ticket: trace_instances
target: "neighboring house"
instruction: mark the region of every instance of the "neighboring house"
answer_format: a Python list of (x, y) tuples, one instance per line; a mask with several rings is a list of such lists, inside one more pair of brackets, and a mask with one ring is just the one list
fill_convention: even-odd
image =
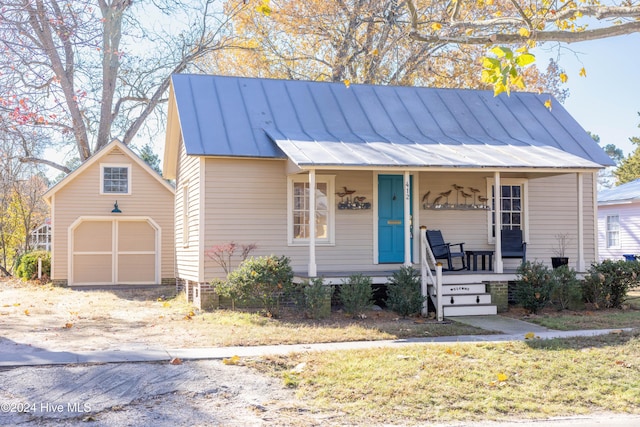
[(70, 285), (175, 284), (174, 261), (174, 221), (173, 212), (174, 192), (173, 187), (154, 171), (129, 148), (118, 141), (112, 141), (61, 181), (46, 192), (44, 196), (51, 209), (52, 245), (51, 279), (54, 283)]
[(598, 223), (599, 259), (623, 259), (625, 254), (632, 255), (640, 254), (640, 178), (610, 189), (599, 191), (598, 196)]
[(36, 228), (30, 233), (29, 240), (29, 247), (33, 250), (40, 250), (51, 251), (51, 222), (50, 218), (46, 218), (45, 222), (41, 225)]
[[(516, 93), (495, 97), (487, 91), (368, 85), (194, 75), (173, 75), (171, 84), (164, 161), (164, 177), (176, 180), (176, 274), (178, 286), (204, 286), (214, 278), (225, 276), (221, 268), (204, 254), (208, 248), (233, 241), (239, 244), (256, 243), (255, 256), (273, 254), (289, 256), (297, 278), (322, 276), (336, 284), (349, 274), (363, 272), (382, 282), (400, 266), (420, 263), (420, 226), (441, 230), (447, 242), (465, 242), (465, 250), (493, 250), (499, 254), (501, 229), (522, 229), (527, 246), (527, 259), (550, 263), (555, 234), (570, 233), (573, 244), (568, 250), (571, 266), (582, 272), (596, 257), (596, 173), (613, 162), (557, 101), (547, 95)], [(444, 283), (468, 283), (472, 280), (500, 284), (489, 286), (503, 292), (521, 260), (493, 256), (493, 271), (448, 274)], [(496, 186), (499, 203), (493, 201)]]

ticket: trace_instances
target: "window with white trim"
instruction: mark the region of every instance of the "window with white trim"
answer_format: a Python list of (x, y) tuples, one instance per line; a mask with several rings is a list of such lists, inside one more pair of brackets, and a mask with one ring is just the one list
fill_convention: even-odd
[(101, 165), (101, 194), (131, 194), (130, 175), (130, 165)]
[(315, 206), (315, 219), (310, 222), (309, 187), (308, 175), (300, 176), (296, 175), (288, 178), (288, 230), (289, 244), (305, 244), (309, 242), (310, 228), (311, 224), (315, 224), (315, 240), (317, 244), (334, 244), (334, 217), (335, 213), (334, 202), (334, 176), (326, 175), (316, 175)]
[[(527, 187), (524, 180), (501, 179), (500, 197), (501, 205), (501, 221), (502, 229), (519, 229), (525, 231), (525, 217), (526, 213), (525, 192)], [(488, 191), (491, 197), (490, 225), (489, 236), (492, 241), (495, 237), (495, 225), (496, 219), (495, 215), (496, 203), (496, 198), (494, 180), (489, 180)]]
[(620, 230), (619, 215), (615, 214), (606, 216), (606, 238), (607, 248), (620, 248)]

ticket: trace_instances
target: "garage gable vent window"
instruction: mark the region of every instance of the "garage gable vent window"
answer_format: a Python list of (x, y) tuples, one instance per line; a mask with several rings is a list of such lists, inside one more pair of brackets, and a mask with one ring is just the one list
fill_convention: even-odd
[(130, 166), (112, 165), (102, 165), (101, 186), (101, 194), (131, 194), (130, 177)]

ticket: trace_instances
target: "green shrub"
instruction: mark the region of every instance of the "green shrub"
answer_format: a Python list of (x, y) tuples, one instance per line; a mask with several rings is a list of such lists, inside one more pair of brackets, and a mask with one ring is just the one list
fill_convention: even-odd
[(555, 276), (554, 285), (551, 295), (551, 299), (552, 303), (557, 305), (560, 310), (581, 308), (582, 302), (582, 291), (580, 279), (578, 280), (576, 271), (566, 265), (563, 265), (553, 270), (553, 275)]
[(322, 278), (316, 278), (309, 281), (302, 282), (300, 293), (302, 301), (301, 304), (305, 313), (309, 318), (316, 319), (320, 319), (330, 317), (331, 313), (331, 298), (334, 290), (333, 286), (325, 285)]
[(279, 317), (281, 301), (285, 293), (290, 292), (293, 285), (293, 272), (289, 264), (289, 259), (284, 256), (278, 257), (271, 255), (266, 257), (250, 258), (243, 261), (238, 268), (229, 274), (227, 284), (220, 288), (229, 296), (236, 300), (243, 302), (260, 304), (268, 316)]
[(639, 286), (638, 277), (640, 270), (640, 262), (631, 262), (623, 260), (605, 260), (601, 263), (593, 263), (585, 277), (582, 288), (584, 298), (586, 302), (593, 304), (596, 309), (613, 308), (621, 308), (629, 290)]
[(419, 272), (411, 266), (404, 266), (399, 270), (394, 273), (387, 287), (387, 296), (386, 303), (388, 308), (402, 316), (405, 317), (421, 312), (425, 299), (422, 295)]
[(518, 266), (515, 294), (516, 302), (526, 309), (535, 314), (549, 303), (552, 291), (555, 287), (555, 277), (552, 271), (542, 263), (536, 262), (533, 263), (528, 261)]
[(373, 297), (372, 278), (360, 274), (355, 274), (350, 276), (347, 280), (343, 282), (340, 288), (339, 298), (345, 312), (355, 317), (367, 310), (373, 303)]
[(16, 271), (16, 275), (25, 280), (33, 280), (38, 278), (38, 259), (42, 259), (42, 277), (46, 278), (50, 277), (51, 267), (51, 260), (50, 253), (46, 251), (32, 251), (21, 256)]

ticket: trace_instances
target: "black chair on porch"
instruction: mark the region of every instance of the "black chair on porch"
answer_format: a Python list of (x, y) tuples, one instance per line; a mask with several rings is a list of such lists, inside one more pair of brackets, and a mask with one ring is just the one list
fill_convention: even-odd
[(501, 242), (502, 258), (522, 258), (522, 263), (526, 263), (526, 242), (523, 242), (522, 230), (516, 229), (503, 229), (501, 232)]
[[(454, 244), (445, 242), (440, 230), (427, 230), (426, 233), (428, 242), (435, 259), (437, 260), (442, 259), (446, 259), (448, 263), (448, 268), (445, 270), (462, 270), (466, 269), (465, 259), (465, 255), (463, 247), (464, 243), (456, 243)], [(462, 267), (457, 269), (453, 267), (452, 259), (458, 257), (461, 259)], [(459, 246), (459, 251), (452, 251), (451, 247)]]

